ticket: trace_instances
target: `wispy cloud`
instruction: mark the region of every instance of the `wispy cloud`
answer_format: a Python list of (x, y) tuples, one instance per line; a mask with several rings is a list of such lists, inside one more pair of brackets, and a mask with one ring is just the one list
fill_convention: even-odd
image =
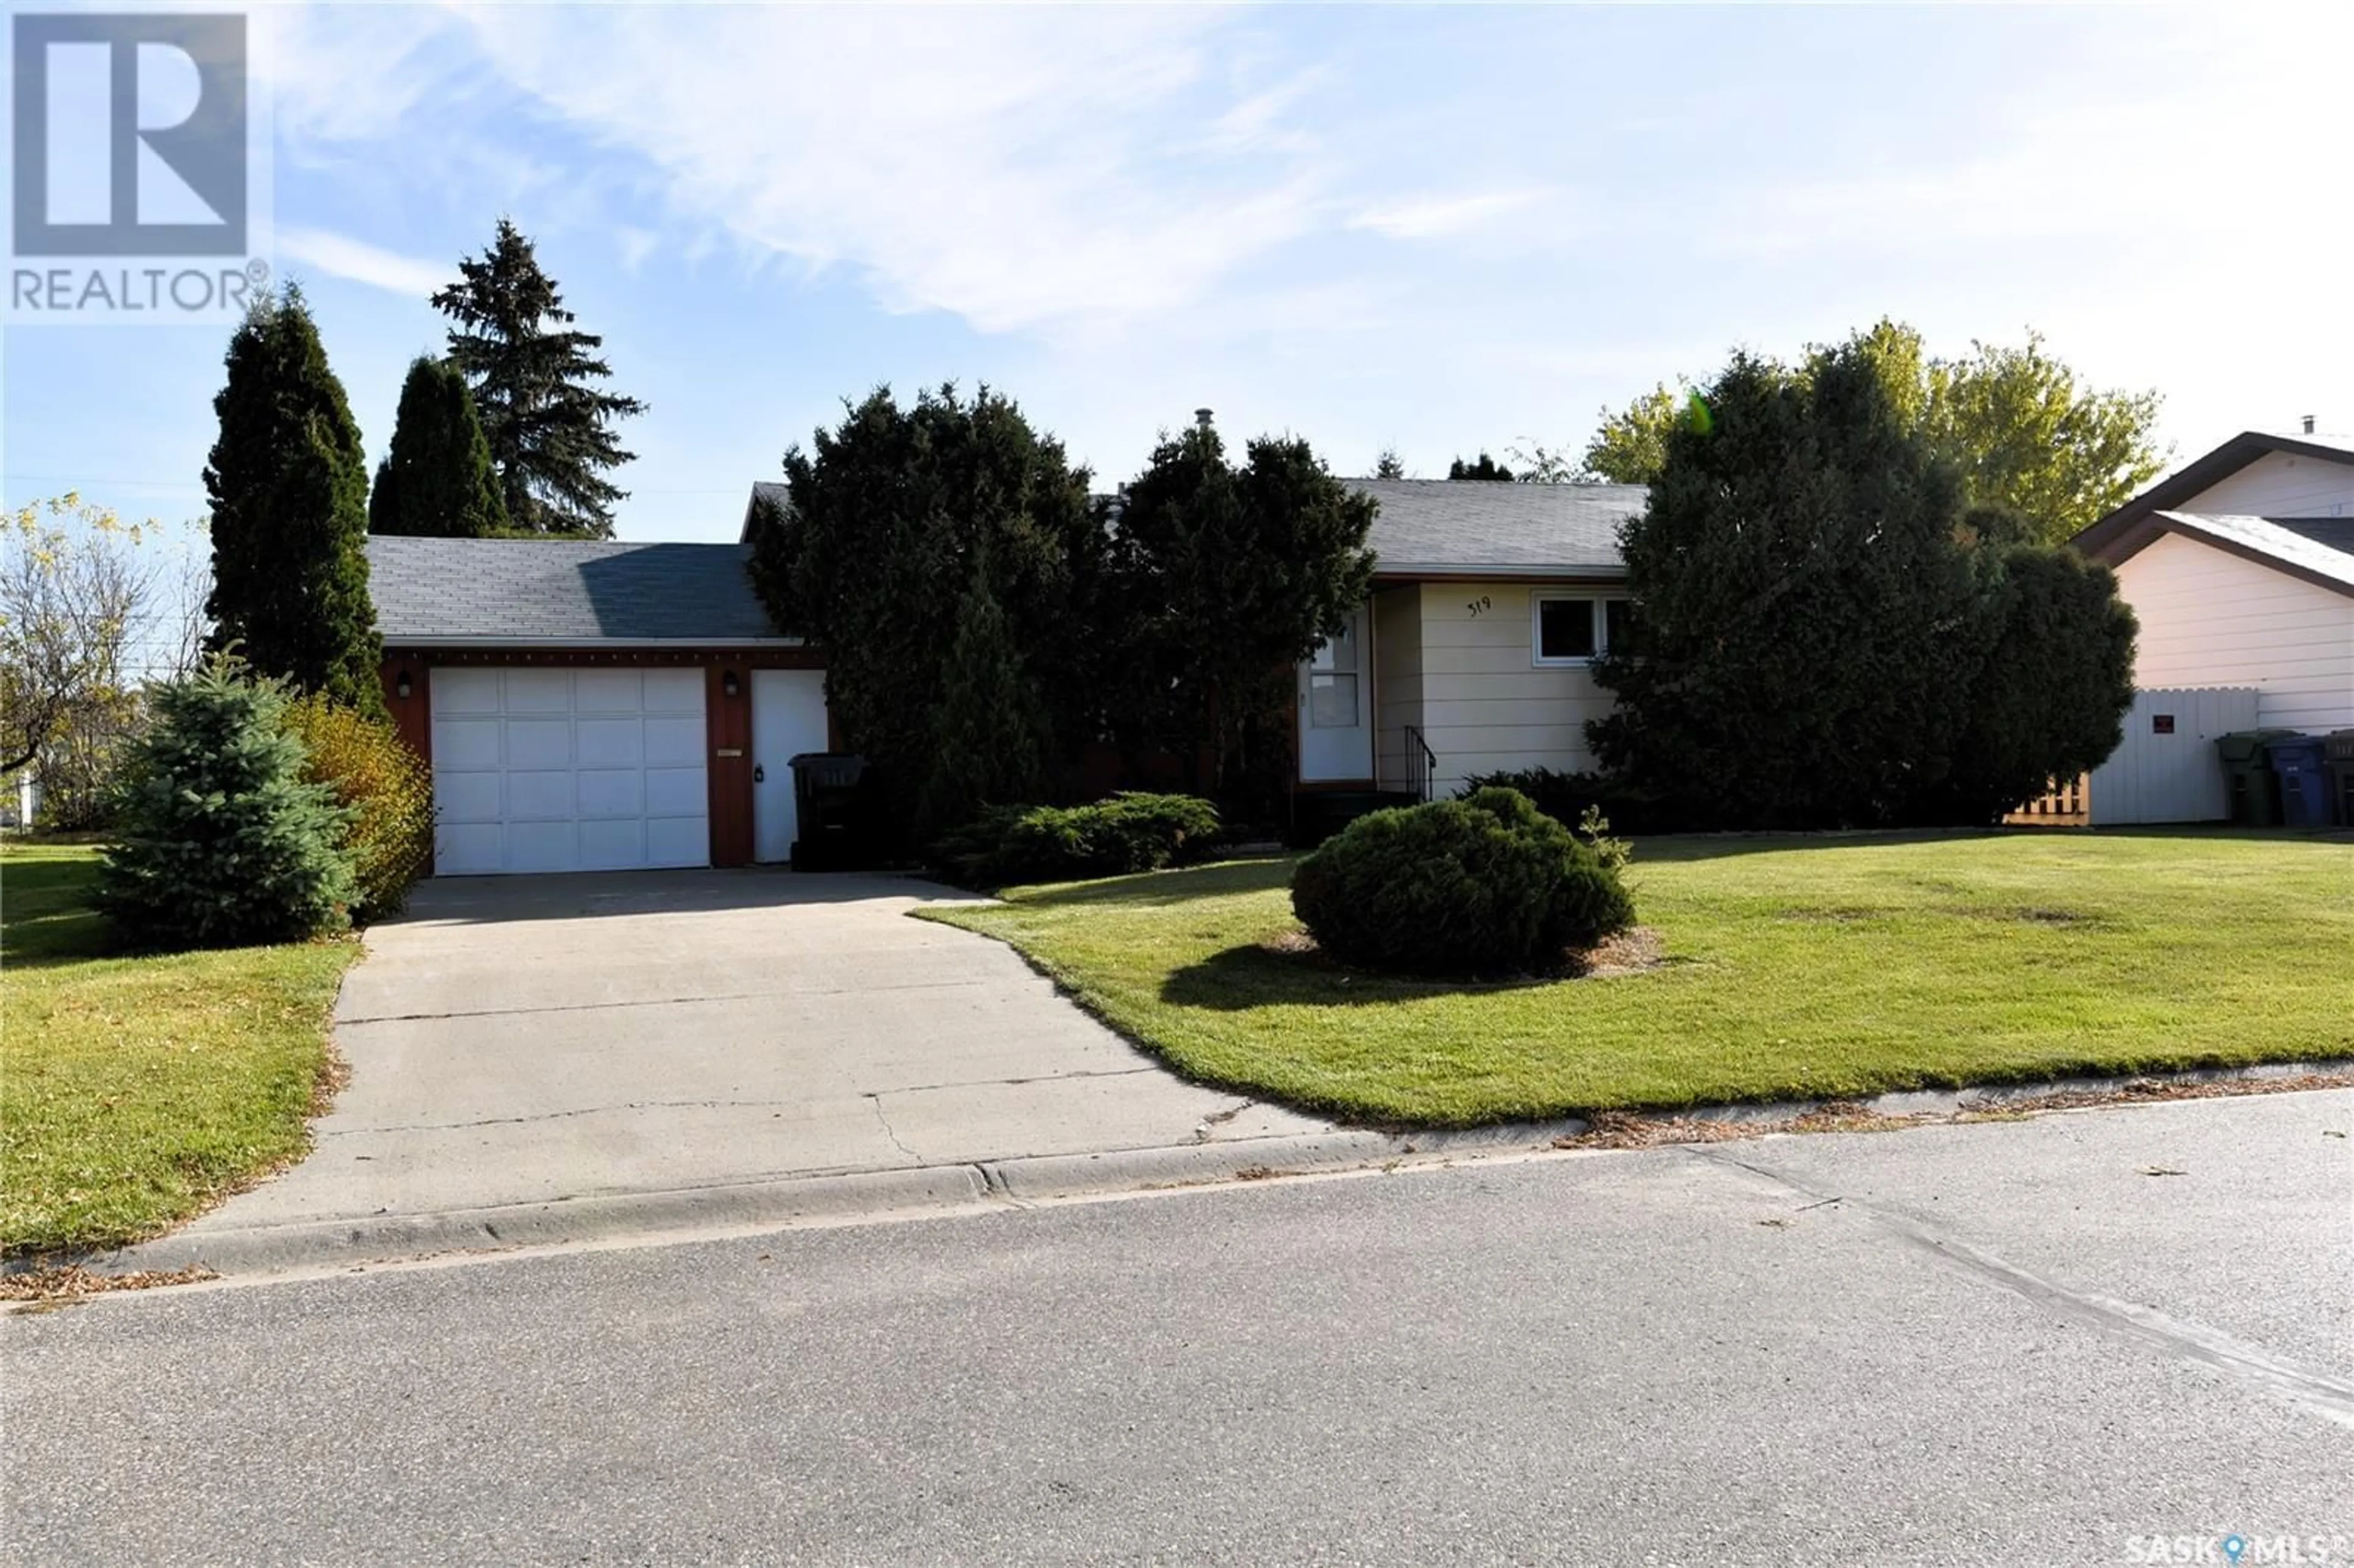
[(1544, 188), (1525, 188), (1464, 195), (1414, 198), (1364, 208), (1349, 218), (1350, 228), (1375, 231), (1394, 238), (1420, 239), (1446, 237), (1478, 228), (1499, 217), (1526, 210), (1547, 199), (1553, 193)]
[(1139, 320), (1198, 301), (1235, 270), (1325, 221), (1321, 173), (1303, 142), (1279, 132), (1297, 82), (1251, 82), (1209, 68), (1226, 12), (1150, 10), (549, 9), (492, 5), (463, 13), (488, 67), (613, 158), (651, 168), (672, 220), (689, 234), (716, 225), (754, 253), (860, 273), (886, 310), (951, 312), (988, 332)]
[(344, 235), (319, 229), (280, 224), (275, 230), (275, 244), (281, 266), (305, 267), (420, 301), (451, 281), (453, 270), (449, 265), (404, 256)]

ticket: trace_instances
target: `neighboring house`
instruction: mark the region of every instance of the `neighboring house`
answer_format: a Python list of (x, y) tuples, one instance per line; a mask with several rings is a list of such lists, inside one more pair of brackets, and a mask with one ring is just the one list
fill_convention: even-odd
[(2121, 595), (2140, 620), (2135, 684), (2145, 689), (2253, 687), (2259, 724), (2318, 733), (2354, 726), (2354, 438), (2251, 432), (2239, 435), (2167, 478), (2075, 537), (2075, 547), (2115, 568)]

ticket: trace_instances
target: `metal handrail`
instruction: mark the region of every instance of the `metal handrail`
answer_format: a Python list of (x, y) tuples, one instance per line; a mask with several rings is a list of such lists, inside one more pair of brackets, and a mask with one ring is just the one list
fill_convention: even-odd
[(1416, 792), (1418, 801), (1426, 802), (1431, 800), (1435, 780), (1437, 758), (1419, 727), (1408, 725), (1402, 727), (1407, 748), (1407, 762), (1416, 771)]

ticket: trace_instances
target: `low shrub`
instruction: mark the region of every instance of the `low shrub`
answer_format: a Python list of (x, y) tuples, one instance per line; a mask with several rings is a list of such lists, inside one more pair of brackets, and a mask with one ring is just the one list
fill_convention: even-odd
[(1670, 803), (1617, 777), (1595, 772), (1564, 772), (1542, 767), (1469, 776), (1456, 799), (1467, 799), (1482, 789), (1510, 789), (1528, 797), (1540, 811), (1564, 824), (1578, 825), (1592, 810), (1621, 832), (1640, 835), (1692, 831), (1708, 825)]
[(433, 853), (435, 812), (429, 768), (391, 725), (334, 703), (323, 694), (312, 694), (287, 705), (286, 721), (305, 749), (304, 779), (331, 788), (336, 800), (353, 813), (345, 847), (353, 863), (355, 884), (352, 918), (363, 924), (398, 913), (414, 884), (429, 871)]
[(934, 857), (940, 869), (961, 885), (981, 887), (1133, 874), (1204, 859), (1220, 839), (1218, 810), (1207, 800), (1186, 795), (1125, 792), (1094, 803), (1067, 807), (996, 807), (939, 840)]
[(127, 751), (114, 816), (119, 840), (103, 851), (97, 901), (126, 944), (139, 948), (224, 947), (299, 939), (345, 924), (354, 892), (351, 863), (341, 846), (351, 815), (326, 785), (303, 780), (303, 746), (287, 724), (288, 694), (274, 681), (248, 678), (232, 661), (219, 660), (192, 676), (154, 690), (154, 720)]
[(1295, 912), (1325, 952), (1342, 962), (1382, 970), (1445, 977), (1556, 971), (1571, 949), (1585, 948), (1633, 924), (1634, 909), (1612, 863), (1515, 789), (1490, 788), (1461, 799), (1378, 811), (1359, 819), (1299, 863), (1290, 884)]

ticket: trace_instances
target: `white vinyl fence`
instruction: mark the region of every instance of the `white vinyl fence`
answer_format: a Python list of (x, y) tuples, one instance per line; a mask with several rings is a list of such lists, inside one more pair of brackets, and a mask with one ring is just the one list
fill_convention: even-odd
[(2124, 737), (2116, 752), (2089, 775), (2089, 821), (2095, 826), (2223, 821), (2230, 815), (2227, 781), (2215, 743), (2221, 735), (2258, 728), (2259, 693), (2253, 688), (2173, 688), (2139, 690), (2124, 721)]

